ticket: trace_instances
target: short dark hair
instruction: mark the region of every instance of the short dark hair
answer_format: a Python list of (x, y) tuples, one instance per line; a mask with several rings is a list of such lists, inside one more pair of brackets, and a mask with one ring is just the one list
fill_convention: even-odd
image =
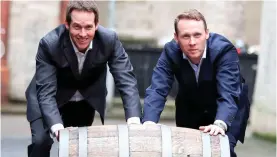
[(199, 11), (195, 9), (191, 9), (191, 10), (184, 12), (180, 14), (176, 17), (174, 21), (174, 25), (175, 33), (178, 34), (178, 28), (177, 26), (179, 21), (183, 19), (194, 20), (199, 21), (203, 21), (205, 30), (207, 30), (207, 26), (205, 18)]
[(77, 1), (73, 0), (69, 2), (67, 6), (66, 15), (66, 21), (69, 25), (70, 24), (72, 20), (71, 18), (71, 14), (73, 10), (85, 11), (89, 12), (93, 12), (95, 15), (95, 21), (94, 19), (95, 24), (97, 24), (99, 20), (99, 13), (98, 8), (94, 0), (90, 1), (83, 1), (81, 0)]

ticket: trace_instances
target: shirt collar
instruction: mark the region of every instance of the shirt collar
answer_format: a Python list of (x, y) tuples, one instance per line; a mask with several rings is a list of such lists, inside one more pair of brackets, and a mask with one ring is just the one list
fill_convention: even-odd
[[(73, 48), (75, 53), (80, 52), (77, 48), (73, 41), (72, 42), (72, 38), (70, 36), (70, 40), (73, 46)], [(93, 40), (91, 41), (89, 46), (85, 52), (85, 55), (87, 51), (92, 49), (93, 45)]]
[[(208, 46), (205, 46), (204, 52), (201, 59), (206, 58), (206, 47)], [(186, 55), (184, 54), (186, 53), (182, 53), (183, 55), (183, 59), (188, 59)]]

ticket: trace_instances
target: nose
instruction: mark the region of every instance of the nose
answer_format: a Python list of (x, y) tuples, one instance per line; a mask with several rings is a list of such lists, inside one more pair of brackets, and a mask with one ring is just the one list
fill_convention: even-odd
[(81, 31), (79, 35), (82, 37), (85, 37), (86, 35), (86, 31), (83, 27), (83, 29), (81, 29)]
[(195, 45), (196, 43), (195, 38), (191, 37), (189, 43), (191, 46)]

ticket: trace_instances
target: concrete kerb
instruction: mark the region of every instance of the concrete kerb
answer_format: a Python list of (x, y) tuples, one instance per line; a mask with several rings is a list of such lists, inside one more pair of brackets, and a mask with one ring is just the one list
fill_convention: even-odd
[[(26, 113), (26, 102), (9, 102), (5, 104), (1, 104), (1, 114), (21, 115), (25, 115)], [(123, 105), (122, 101), (120, 97), (117, 97), (113, 99), (113, 104), (107, 111), (106, 117), (113, 118), (124, 118), (124, 114)], [(165, 109), (162, 114), (161, 117), (161, 119), (168, 120), (174, 120), (175, 115), (174, 114), (175, 112), (175, 108), (174, 101), (170, 100), (168, 101), (167, 101)], [(143, 106), (143, 99), (141, 99), (141, 103)]]

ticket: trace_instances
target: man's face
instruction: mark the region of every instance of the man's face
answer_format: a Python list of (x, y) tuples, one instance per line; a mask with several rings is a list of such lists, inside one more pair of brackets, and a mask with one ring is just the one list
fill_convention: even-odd
[(71, 14), (71, 18), (72, 20), (70, 24), (66, 23), (66, 28), (69, 29), (70, 36), (72, 39), (72, 40), (76, 46), (79, 51), (82, 52), (86, 51), (92, 39), (94, 38), (95, 32), (97, 30), (98, 26), (99, 25), (94, 23), (95, 15), (93, 12), (89, 12), (83, 11), (73, 10)]
[(183, 19), (178, 22), (177, 28), (178, 26), (178, 34), (174, 33), (174, 37), (176, 41), (180, 46), (181, 49), (192, 62), (194, 62), (199, 63), (202, 57), (206, 45), (206, 41), (209, 37), (209, 34), (207, 29), (206, 31), (204, 25), (203, 21), (192, 20), (184, 19)]

